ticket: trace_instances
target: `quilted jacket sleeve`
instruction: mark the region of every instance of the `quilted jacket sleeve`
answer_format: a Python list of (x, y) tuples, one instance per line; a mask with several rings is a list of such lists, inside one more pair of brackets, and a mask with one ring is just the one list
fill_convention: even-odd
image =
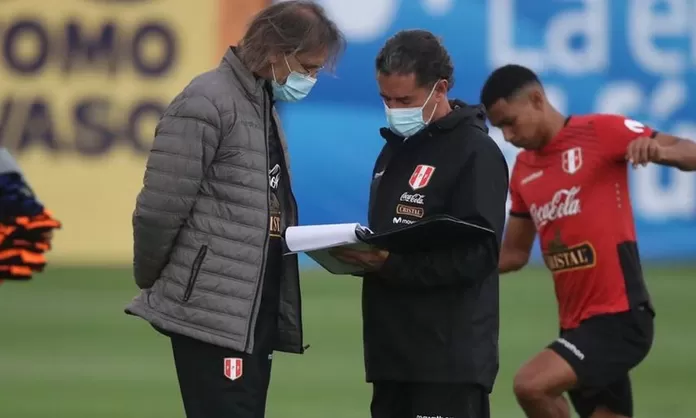
[(151, 288), (166, 265), (180, 229), (189, 216), (197, 197), (204, 176), (213, 159), (220, 140), (221, 122), (219, 111), (208, 98), (200, 96), (187, 97), (182, 95), (175, 99), (165, 112), (157, 126), (153, 146), (148, 158), (143, 187), (138, 196), (133, 217), (134, 249), (134, 275), (136, 283), (140, 288)]

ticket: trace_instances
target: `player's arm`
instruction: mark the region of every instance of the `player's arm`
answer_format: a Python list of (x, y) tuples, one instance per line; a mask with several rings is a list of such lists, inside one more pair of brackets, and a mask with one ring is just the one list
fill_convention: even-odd
[(536, 229), (528, 208), (519, 191), (520, 168), (522, 164), (518, 161), (513, 169), (512, 180), (510, 186), (510, 192), (511, 206), (508, 221), (506, 227), (501, 249), (498, 267), (499, 273), (505, 273), (518, 270), (524, 267), (528, 262), (536, 234)]
[(683, 171), (696, 171), (696, 143), (690, 140), (663, 133), (655, 133), (652, 138), (639, 138), (631, 142), (628, 147), (626, 158), (635, 166), (644, 165), (651, 161), (657, 164), (678, 168)]
[(506, 273), (518, 270), (522, 268), (528, 263), (536, 234), (536, 228), (530, 217), (511, 214), (507, 224), (499, 258), (498, 269), (500, 273)]
[(405, 287), (426, 287), (468, 284), (473, 284), (488, 277), (497, 268), (499, 255), (499, 238), (502, 234), (505, 222), (505, 208), (508, 190), (508, 167), (503, 155), (495, 143), (488, 137), (480, 142), (480, 148), (470, 156), (459, 177), (457, 186), (452, 198), (452, 215), (460, 219), (484, 226), (496, 232), (489, 237), (475, 242), (463, 243), (452, 248), (413, 254), (390, 254), (379, 272), (380, 277), (396, 286)]
[(658, 132), (637, 121), (617, 115), (598, 115), (596, 121), (598, 135), (603, 146), (611, 158), (617, 161), (628, 161), (635, 167), (652, 162), (657, 164), (675, 167), (685, 171), (696, 171), (696, 144), (689, 140)]
[(138, 196), (133, 218), (134, 250), (134, 278), (140, 288), (152, 287), (169, 260), (170, 254), (179, 231), (191, 212), (207, 169), (212, 163), (220, 136), (220, 120), (218, 111), (211, 101), (203, 97), (189, 97), (175, 100), (167, 110), (158, 124), (152, 149), (148, 158), (143, 187)]

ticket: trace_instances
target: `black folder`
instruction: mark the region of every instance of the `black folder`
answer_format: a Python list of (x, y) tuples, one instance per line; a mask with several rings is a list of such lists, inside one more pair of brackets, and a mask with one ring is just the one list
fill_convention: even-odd
[(397, 253), (408, 253), (426, 251), (434, 249), (451, 247), (469, 242), (473, 243), (485, 239), (496, 238), (494, 230), (447, 215), (436, 215), (408, 225), (404, 225), (382, 233), (365, 233), (358, 230), (358, 239), (374, 247)]
[(339, 239), (344, 244), (300, 250), (304, 252), (326, 270), (334, 274), (343, 274), (362, 275), (364, 268), (346, 263), (334, 256), (333, 251), (340, 248), (346, 248), (361, 251), (369, 251), (376, 248), (399, 254), (406, 254), (453, 247), (461, 244), (472, 243), (488, 239), (495, 239), (495, 233), (490, 229), (446, 215), (437, 215), (416, 222), (409, 225), (400, 225), (388, 231), (375, 233), (368, 229), (355, 223), (354, 237), (346, 237)]

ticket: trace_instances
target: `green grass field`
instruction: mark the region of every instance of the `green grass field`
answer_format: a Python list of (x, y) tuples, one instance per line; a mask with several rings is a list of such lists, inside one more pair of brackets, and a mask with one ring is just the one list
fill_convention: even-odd
[[(53, 268), (28, 283), (5, 283), (0, 288), (0, 418), (170, 418), (183, 417), (168, 341), (154, 332), (145, 322), (122, 314), (123, 306), (137, 293), (128, 269)], [(368, 416), (370, 387), (364, 382), (360, 330), (359, 279), (327, 276), (314, 271), (303, 275), (306, 339), (312, 346), (304, 356), (277, 354), (269, 398), (268, 418), (359, 418)], [(695, 341), (696, 268), (671, 268), (667, 269), (648, 269), (647, 275), (658, 313), (655, 345), (649, 357), (633, 374), (638, 418), (693, 418), (696, 414), (696, 366)], [(522, 417), (511, 394), (512, 375), (522, 362), (554, 337), (557, 326), (552, 284), (546, 273), (539, 270), (530, 270), (521, 274), (504, 277), (501, 292), (501, 369), (492, 399), (493, 418)]]

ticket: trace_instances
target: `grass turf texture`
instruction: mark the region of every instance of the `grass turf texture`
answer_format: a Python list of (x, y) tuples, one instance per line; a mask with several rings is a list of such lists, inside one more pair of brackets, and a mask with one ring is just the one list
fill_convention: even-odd
[[(0, 416), (8, 418), (136, 418), (183, 417), (168, 341), (154, 332), (145, 322), (122, 314), (123, 306), (137, 293), (128, 269), (52, 268), (29, 283), (6, 283), (0, 286)], [(312, 346), (304, 356), (276, 354), (267, 414), (269, 418), (347, 418), (368, 417), (370, 388), (363, 380), (360, 322), (360, 281), (349, 277), (333, 277), (313, 270), (303, 275), (303, 285), (306, 339)], [(633, 374), (637, 417), (693, 418), (696, 408), (696, 358), (693, 349), (696, 338), (693, 309), (696, 290), (696, 267), (690, 268), (648, 268), (647, 275), (657, 310), (656, 342), (649, 357)], [(492, 416), (502, 418), (522, 416), (512, 396), (511, 385), (514, 372), (525, 360), (554, 338), (557, 327), (555, 305), (550, 278), (542, 270), (528, 270), (518, 274), (503, 277), (501, 289), (501, 368), (492, 400)]]

